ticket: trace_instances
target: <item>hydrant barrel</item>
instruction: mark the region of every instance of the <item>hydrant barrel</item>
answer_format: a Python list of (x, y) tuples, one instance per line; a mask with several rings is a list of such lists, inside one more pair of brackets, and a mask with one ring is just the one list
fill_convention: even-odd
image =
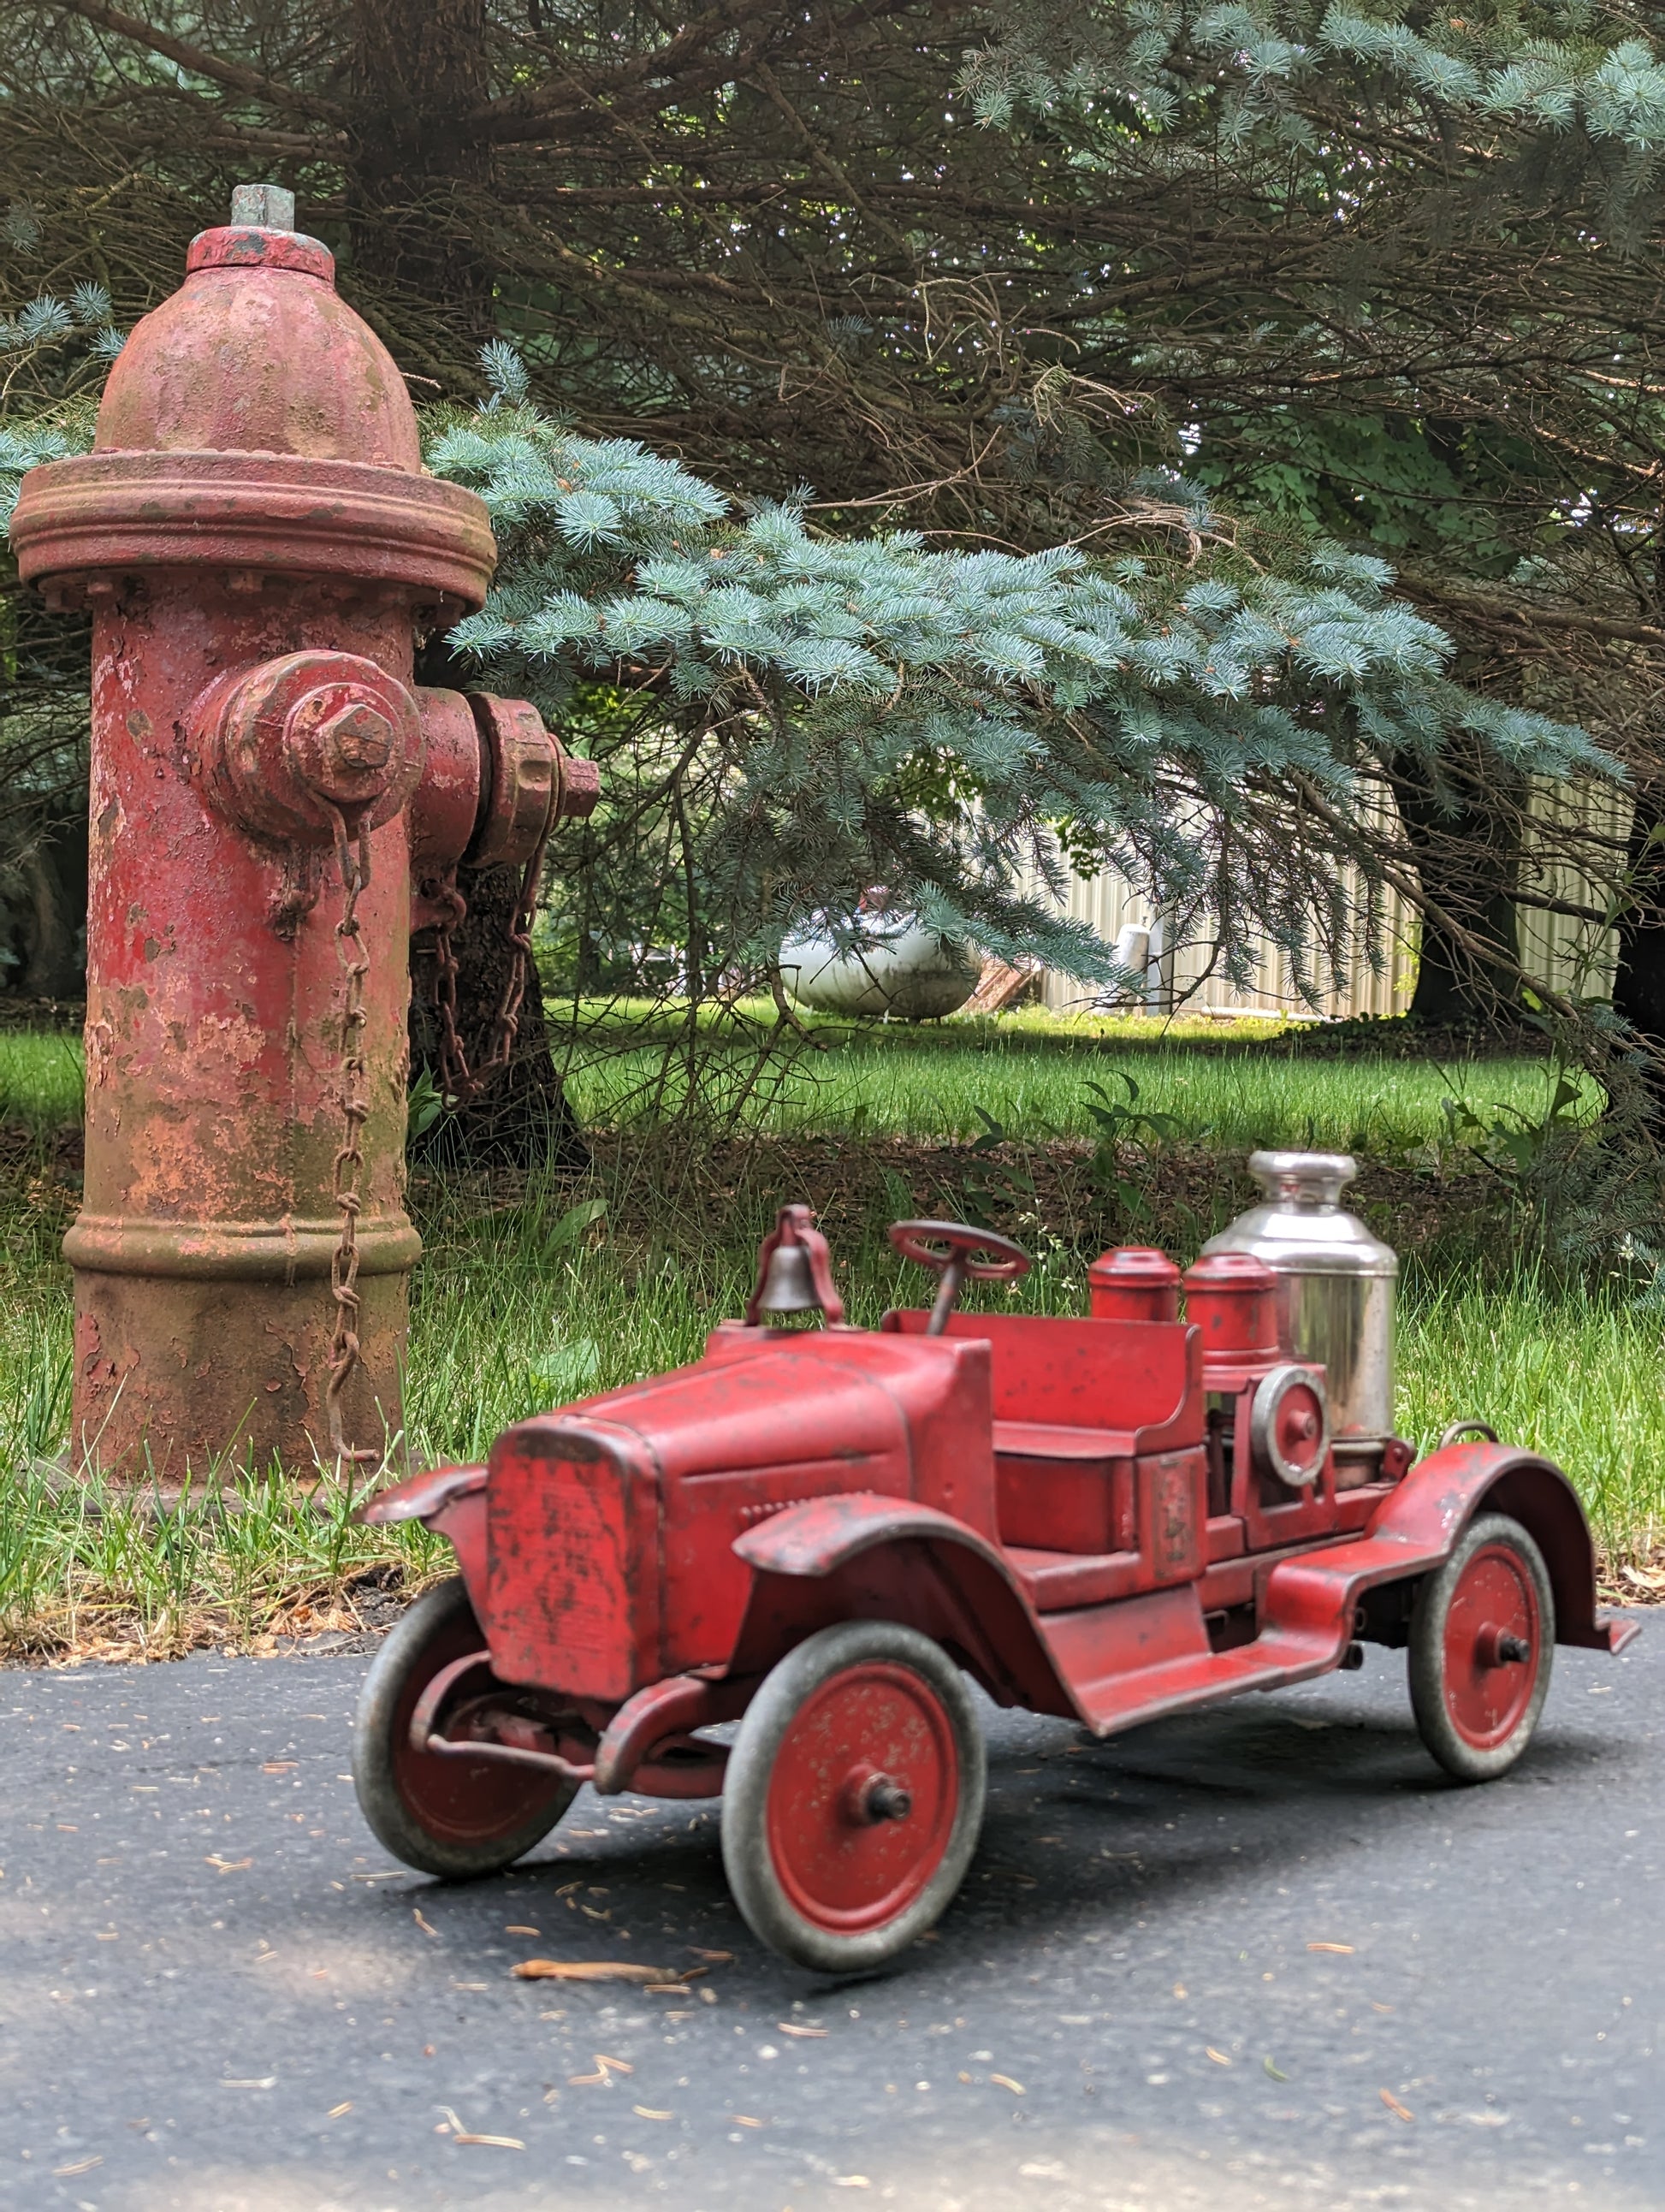
[[(420, 1248), (404, 1198), (412, 805), (426, 758), (422, 699), (411, 685), (415, 641), (482, 604), (495, 557), (484, 507), (472, 494), (422, 475), (415, 415), (398, 368), (372, 331), (336, 293), (328, 250), (291, 228), (289, 196), (266, 186), (240, 195), (237, 221), (191, 243), (184, 286), (139, 324), (112, 370), (91, 454), (38, 468), (26, 478), (13, 529), (22, 573), (59, 604), (92, 606), (94, 659), (85, 1203), (65, 1243), (76, 1279), (72, 1453), (117, 1473), (206, 1475), (229, 1454), (305, 1472), (343, 1442), (375, 1455), (399, 1431), (408, 1275)], [(340, 1385), (334, 1446), (325, 1400), (344, 1311), (358, 1345)], [(352, 933), (342, 935), (349, 877), (368, 860)], [(338, 1297), (344, 1225), (357, 1257), (347, 1307)]]

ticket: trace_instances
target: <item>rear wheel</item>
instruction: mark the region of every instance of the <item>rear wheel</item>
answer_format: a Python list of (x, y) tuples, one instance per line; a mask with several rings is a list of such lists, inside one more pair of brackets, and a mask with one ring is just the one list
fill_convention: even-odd
[(1423, 1582), (1413, 1605), (1409, 1637), (1409, 1678), (1413, 1713), (1426, 1749), (1451, 1775), (1466, 1783), (1489, 1780), (1508, 1770), (1523, 1753), (1534, 1732), (1548, 1690), (1555, 1632), (1553, 1597), (1543, 1555), (1529, 1533), (1512, 1518), (1492, 1513), (1480, 1516), (1464, 1533), (1448, 1562)]
[[(416, 1748), (410, 1737), (410, 1717), (424, 1689), (443, 1668), (483, 1648), (485, 1642), (461, 1578), (452, 1578), (419, 1599), (385, 1641), (364, 1683), (355, 1725), (352, 1775), (362, 1810), (370, 1827), (387, 1850), (411, 1868), (441, 1878), (470, 1879), (500, 1871), (532, 1849), (559, 1820), (574, 1796), (576, 1785), (497, 1761), (440, 1756)], [(489, 1692), (495, 1680), (485, 1659), (452, 1687), (446, 1710)]]
[(981, 1729), (964, 1678), (939, 1645), (916, 1631), (893, 1623), (854, 1621), (822, 1631), (795, 1649), (768, 1676), (744, 1716), (724, 1778), (722, 1852), (732, 1893), (758, 1938), (797, 1965), (836, 1975), (870, 1971), (889, 1961), (934, 1923), (958, 1889), (977, 1843), (986, 1795), (986, 1755)]

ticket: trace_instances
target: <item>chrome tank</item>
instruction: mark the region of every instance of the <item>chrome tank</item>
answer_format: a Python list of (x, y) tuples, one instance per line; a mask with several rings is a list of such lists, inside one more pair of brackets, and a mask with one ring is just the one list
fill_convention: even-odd
[(1348, 1487), (1374, 1479), (1383, 1446), (1394, 1434), (1394, 1332), (1397, 1256), (1359, 1218), (1340, 1206), (1340, 1192), (1357, 1173), (1357, 1164), (1346, 1155), (1259, 1151), (1249, 1157), (1249, 1170), (1267, 1194), (1266, 1202), (1248, 1211), (1203, 1247), (1204, 1253), (1246, 1252), (1261, 1259), (1279, 1274), (1279, 1332), (1293, 1357), (1322, 1363), (1327, 1371), (1339, 1486)]

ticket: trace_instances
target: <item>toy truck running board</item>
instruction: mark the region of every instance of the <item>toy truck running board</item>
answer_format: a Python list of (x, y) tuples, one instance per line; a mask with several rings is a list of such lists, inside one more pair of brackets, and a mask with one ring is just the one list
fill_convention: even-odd
[[(884, 1605), (886, 1591), (925, 1589), (916, 1565), (893, 1578), (875, 1573), (879, 1556), (893, 1550), (930, 1563), (931, 1604), (960, 1613), (961, 1632), (950, 1638), (975, 1656), (994, 1631), (1004, 1666), (977, 1666), (996, 1694), (1021, 1681), (1023, 1702), (1075, 1717), (1099, 1737), (1245, 1691), (1275, 1689), (1335, 1670), (1348, 1655), (1360, 1601), (1371, 1588), (1412, 1580), (1443, 1563), (1462, 1528), (1483, 1504), (1511, 1511), (1539, 1538), (1557, 1600), (1557, 1641), (1617, 1652), (1637, 1633), (1637, 1624), (1596, 1620), (1593, 1555), (1576, 1498), (1560, 1471), (1535, 1455), (1492, 1443), (1455, 1445), (1422, 1462), (1397, 1486), (1363, 1536), (1307, 1551), (1272, 1565), (1266, 1584), (1261, 1632), (1252, 1643), (1217, 1652), (1211, 1648), (1204, 1613), (1205, 1583), (1197, 1581), (1066, 1612), (1039, 1613), (1003, 1553), (948, 1515), (909, 1502), (860, 1495), (823, 1498), (782, 1511), (737, 1540), (734, 1548), (758, 1579), (735, 1658), (742, 1662), (751, 1627), (782, 1617), (785, 1582), (840, 1583), (845, 1615), (858, 1585), (866, 1586), (863, 1610)], [(989, 1620), (990, 1575), (999, 1577), (1002, 1623)], [(1052, 1695), (1036, 1695), (1036, 1676), (1045, 1677)], [(1012, 1650), (1014, 1628), (1028, 1650)]]

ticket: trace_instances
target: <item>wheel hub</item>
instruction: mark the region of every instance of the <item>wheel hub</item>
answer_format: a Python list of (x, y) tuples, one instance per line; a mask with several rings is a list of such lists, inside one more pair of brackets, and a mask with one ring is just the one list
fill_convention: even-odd
[(907, 1784), (889, 1774), (864, 1765), (852, 1774), (843, 1793), (849, 1816), (854, 1825), (866, 1826), (884, 1821), (905, 1821), (913, 1811), (913, 1796)]
[(1542, 1627), (1535, 1589), (1515, 1552), (1503, 1544), (1487, 1544), (1476, 1551), (1465, 1567), (1453, 1595), (1444, 1627), (1445, 1705), (1449, 1717), (1464, 1740), (1480, 1751), (1506, 1741), (1531, 1702), (1537, 1679)]
[(1527, 1638), (1492, 1623), (1487, 1623), (1480, 1632), (1476, 1640), (1475, 1655), (1479, 1666), (1487, 1668), (1524, 1662), (1532, 1656), (1532, 1646)]

